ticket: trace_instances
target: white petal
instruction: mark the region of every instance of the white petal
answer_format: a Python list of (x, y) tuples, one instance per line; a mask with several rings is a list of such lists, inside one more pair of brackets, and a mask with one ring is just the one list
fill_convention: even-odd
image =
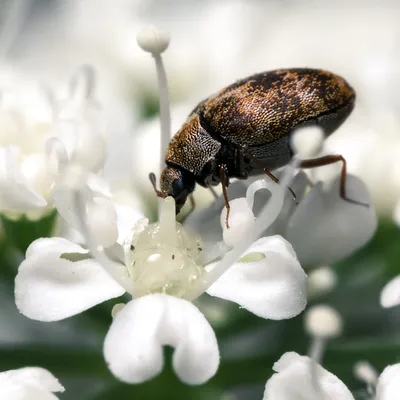
[(73, 262), (59, 258), (63, 253), (75, 253), (84, 255), (88, 252), (81, 247), (61, 238), (53, 238), (51, 239), (39, 239), (33, 242), (27, 251), (27, 256), (20, 266), (15, 281), (15, 299), (17, 307), (21, 313), (32, 319), (44, 321), (57, 321), (79, 313), (106, 300), (120, 296), (126, 291), (105, 272), (101, 266), (91, 259)]
[[(210, 295), (233, 301), (257, 315), (262, 317), (276, 320), (294, 317), (304, 310), (307, 300), (306, 274), (301, 267), (291, 246), (286, 240), (279, 236), (273, 236), (259, 239), (250, 247), (246, 253), (261, 253), (265, 258), (257, 262), (237, 262), (207, 290)], [(210, 264), (206, 270), (210, 270), (214, 264)]]
[(51, 392), (63, 392), (64, 388), (54, 376), (48, 371), (42, 368), (34, 367), (28, 367), (16, 370), (12, 370), (0, 373), (0, 387), (1, 397), (8, 400), (54, 400), (58, 398)]
[(94, 128), (89, 121), (79, 118), (74, 119), (67, 116), (63, 116), (54, 126), (54, 136), (60, 138), (68, 152), (69, 157), (72, 161), (77, 163), (89, 171), (95, 172), (103, 167), (105, 159), (105, 142), (103, 136), (94, 130)]
[[(375, 212), (372, 206), (367, 207), (360, 205), (353, 204), (340, 198), (339, 191), (340, 178), (336, 178), (334, 181), (325, 184), (319, 183), (306, 195), (292, 215), (284, 236), (293, 246), (302, 265), (319, 264), (331, 264), (347, 256), (364, 245), (372, 238), (377, 226), (377, 220)], [(350, 199), (370, 204), (370, 198), (364, 183), (354, 176), (348, 175), (346, 183), (346, 196)]]
[(87, 205), (87, 223), (97, 243), (102, 246), (108, 247), (116, 243), (118, 237), (117, 214), (114, 204), (109, 199), (100, 197), (95, 197), (92, 202)]
[(128, 237), (134, 226), (138, 220), (144, 218), (144, 214), (140, 212), (129, 206), (125, 205), (115, 205), (116, 209), (118, 221), (118, 243), (123, 244), (124, 240)]
[(200, 384), (205, 382), (216, 373), (219, 363), (219, 351), (215, 335), (211, 327), (201, 312), (191, 303), (185, 300), (161, 294), (154, 294), (145, 296), (129, 302), (117, 315), (111, 326), (104, 343), (104, 352), (105, 358), (112, 373), (122, 381), (130, 383), (138, 383), (146, 381), (160, 373), (163, 367), (162, 345), (169, 345), (175, 348), (173, 359), (173, 366), (180, 379), (187, 384)]
[(400, 305), (400, 274), (387, 283), (384, 287), (381, 292), (380, 299), (380, 303), (382, 307), (387, 308), (393, 307), (399, 305)]
[(4, 147), (0, 148), (0, 198), (2, 206), (19, 211), (28, 211), (35, 208), (45, 207), (47, 204), (44, 198), (43, 198), (35, 191), (21, 171), (18, 160), (19, 156), (19, 149), (15, 146), (12, 145), (5, 148)]
[[(266, 385), (263, 400), (273, 400), (277, 399), (282, 400), (320, 400), (321, 396), (316, 392), (312, 382), (310, 373), (311, 367), (310, 368), (311, 361), (309, 357), (299, 355), (293, 352), (287, 352), (274, 364), (273, 368), (276, 373), (268, 381)], [(317, 369), (320, 387), (325, 399), (340, 400), (355, 400), (351, 393), (341, 380), (331, 373), (319, 365)]]
[(386, 367), (380, 376), (378, 382), (376, 393), (376, 400), (398, 400), (400, 397), (400, 363)]

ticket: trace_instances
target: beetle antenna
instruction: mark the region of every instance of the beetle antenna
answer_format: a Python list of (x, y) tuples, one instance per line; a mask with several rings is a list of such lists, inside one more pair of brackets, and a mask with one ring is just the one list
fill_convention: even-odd
[(164, 193), (157, 189), (156, 184), (157, 181), (156, 176), (152, 171), (150, 174), (149, 172), (149, 179), (157, 196), (158, 197), (163, 198), (167, 197)]

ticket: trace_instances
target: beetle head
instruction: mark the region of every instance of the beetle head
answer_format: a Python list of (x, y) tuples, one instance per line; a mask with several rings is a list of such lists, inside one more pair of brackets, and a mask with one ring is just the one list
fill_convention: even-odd
[(160, 181), (161, 191), (164, 197), (170, 196), (175, 199), (176, 207), (176, 214), (178, 214), (185, 203), (188, 196), (193, 192), (195, 185), (195, 181), (193, 175), (189, 172), (185, 170), (172, 167), (168, 166), (162, 172)]

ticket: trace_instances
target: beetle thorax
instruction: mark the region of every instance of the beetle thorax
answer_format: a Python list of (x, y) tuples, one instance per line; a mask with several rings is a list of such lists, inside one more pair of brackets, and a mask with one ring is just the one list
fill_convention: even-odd
[(214, 158), (221, 148), (221, 143), (210, 135), (201, 125), (200, 119), (197, 114), (192, 114), (187, 121), (171, 140), (166, 155), (166, 163), (178, 166), (196, 175), (200, 175), (204, 166), (212, 159)]

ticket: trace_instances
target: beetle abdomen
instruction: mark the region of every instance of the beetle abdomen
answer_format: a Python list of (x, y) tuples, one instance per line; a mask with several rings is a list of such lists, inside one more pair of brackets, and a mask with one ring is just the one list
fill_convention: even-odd
[(353, 109), (355, 98), (355, 92), (344, 79), (330, 72), (321, 70), (305, 69), (284, 69), (257, 74), (236, 82), (199, 104), (194, 112), (200, 116), (200, 120), (205, 122), (210, 133), (224, 138), (230, 142), (240, 145), (253, 146), (274, 141), (290, 133), (297, 126), (308, 123), (314, 123), (323, 127), (327, 135), (333, 132), (347, 117)]

